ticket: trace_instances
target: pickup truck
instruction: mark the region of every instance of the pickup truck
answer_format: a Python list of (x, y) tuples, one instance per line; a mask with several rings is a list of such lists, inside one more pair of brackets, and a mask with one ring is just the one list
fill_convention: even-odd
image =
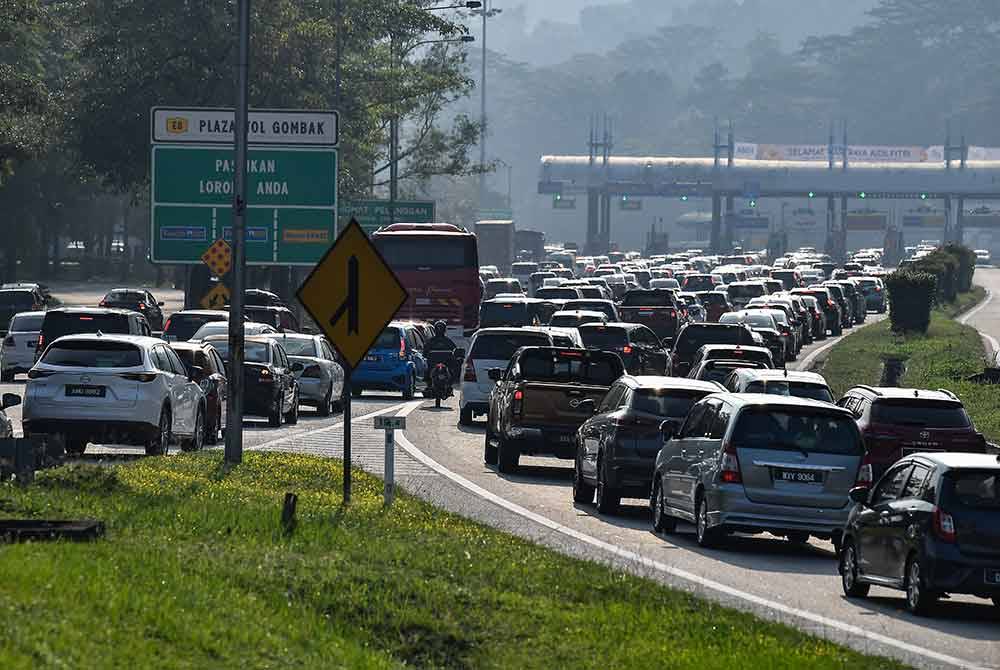
[(669, 289), (635, 289), (627, 292), (618, 308), (620, 322), (636, 323), (644, 325), (651, 329), (663, 343), (669, 346), (673, 341), (680, 326), (687, 321), (687, 308), (679, 303), (673, 291)]
[(484, 461), (489, 465), (496, 465), (500, 473), (511, 473), (517, 470), (521, 454), (536, 455), (552, 455), (564, 459), (573, 459), (576, 454), (575, 435), (578, 428), (591, 416), (594, 403), (600, 403), (610, 386), (625, 373), (621, 359), (615, 353), (556, 347), (523, 347), (515, 353), (506, 369), (493, 368), (487, 373), (495, 385), (490, 397), (484, 449)]

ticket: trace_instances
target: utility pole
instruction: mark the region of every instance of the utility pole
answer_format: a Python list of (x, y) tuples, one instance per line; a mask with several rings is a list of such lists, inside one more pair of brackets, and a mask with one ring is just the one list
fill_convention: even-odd
[(486, 95), (487, 19), (500, 13), (503, 10), (491, 8), (489, 0), (484, 0), (482, 8), (478, 10), (482, 18), (481, 78), (480, 83), (480, 138), (479, 208), (483, 209), (485, 205), (486, 193), (486, 125), (487, 121), (486, 108)]
[(250, 0), (239, 0), (238, 10), (239, 40), (237, 99), (234, 138), (236, 167), (234, 185), (232, 250), (232, 289), (228, 330), (231, 367), (228, 381), (227, 426), (225, 437), (225, 461), (230, 464), (239, 464), (242, 460), (243, 444), (243, 390), (244, 337), (243, 314), (245, 271), (245, 223), (247, 199), (246, 177), (248, 122), (248, 80)]
[[(395, 205), (398, 194), (398, 130), (399, 120), (397, 114), (397, 107), (394, 92), (392, 102), (392, 107), (390, 119), (390, 147), (389, 166), (390, 170), (389, 223), (392, 224), (396, 223)], [(396, 53), (395, 34), (390, 34), (390, 71), (394, 80), (396, 71)], [(392, 85), (394, 91), (398, 89), (393, 80)]]

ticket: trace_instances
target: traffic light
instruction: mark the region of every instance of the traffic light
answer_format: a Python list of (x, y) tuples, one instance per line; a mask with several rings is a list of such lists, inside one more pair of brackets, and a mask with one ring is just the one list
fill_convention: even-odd
[(864, 200), (867, 196), (866, 192), (862, 191), (863, 192), (859, 192), (858, 197), (863, 200), (863, 198)]
[(688, 201), (688, 196), (686, 195), (682, 195), (680, 199), (683, 203), (684, 202)]
[(809, 191), (808, 194), (808, 196), (810, 199), (815, 197), (815, 192), (813, 191)]
[(757, 204), (757, 203), (756, 199), (751, 199), (748, 204), (750, 208), (756, 208)]
[(927, 193), (921, 193), (919, 197), (920, 197), (921, 200), (926, 200), (928, 196)]

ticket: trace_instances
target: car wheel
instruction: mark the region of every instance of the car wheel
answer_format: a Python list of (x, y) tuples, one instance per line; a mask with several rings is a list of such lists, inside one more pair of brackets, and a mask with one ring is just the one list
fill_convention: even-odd
[(280, 427), (282, 423), (281, 401), (280, 399), (275, 401), (268, 415), (268, 426), (274, 428)]
[(842, 585), (845, 596), (849, 598), (863, 598), (867, 596), (870, 589), (869, 585), (859, 581), (858, 563), (856, 550), (853, 543), (849, 543), (845, 546), (841, 555), (840, 566), (840, 570), (842, 577)]
[(3, 371), (5, 372), (0, 373), (0, 382), (5, 383), (11, 383), (14, 381), (15, 375), (13, 372)]
[(322, 400), (317, 408), (317, 414), (321, 417), (329, 417), (333, 412), (333, 385), (331, 381), (330, 388)]
[(664, 533), (673, 533), (676, 529), (676, 518), (668, 514), (666, 510), (665, 499), (661, 479), (657, 478), (654, 484), (650, 502), (653, 528), (655, 532)]
[(505, 440), (501, 435), (496, 438), (498, 443), (497, 450), (497, 460), (498, 472), (506, 474), (511, 474), (518, 471), (520, 452), (517, 442)]
[(800, 531), (787, 532), (785, 536), (788, 542), (794, 545), (803, 545), (807, 544), (810, 536), (809, 533)]
[(603, 459), (598, 462), (597, 473), (596, 509), (600, 514), (613, 515), (617, 513), (621, 499), (621, 491), (607, 484), (607, 475), (603, 463)]
[[(410, 374), (407, 378), (405, 390), (404, 388), (403, 393), (403, 400), (411, 400), (414, 398), (416, 391), (416, 383), (414, 375)], [(439, 402), (437, 406), (440, 406)]]
[(171, 416), (169, 407), (164, 407), (161, 411), (158, 428), (154, 436), (145, 444), (145, 451), (147, 456), (154, 456), (167, 455), (169, 451), (169, 446), (171, 438)]
[(289, 412), (284, 415), (284, 420), (287, 425), (295, 425), (298, 423), (299, 415), (299, 403), (300, 399), (297, 391), (292, 401), (292, 407)]
[(908, 563), (906, 575), (906, 605), (908, 610), (915, 615), (926, 615), (937, 599), (937, 595), (931, 592), (924, 580), (922, 568), (918, 556), (913, 556)]
[(484, 463), (488, 465), (498, 465), (498, 451), (496, 446), (492, 442), (494, 437), (491, 431), (491, 422), (488, 421), (485, 433), (484, 444)]
[(66, 437), (64, 440), (64, 449), (67, 454), (76, 456), (81, 455), (85, 452), (88, 442), (87, 438), (76, 438)]
[(710, 548), (716, 546), (719, 542), (721, 531), (717, 528), (710, 527), (708, 515), (708, 504), (703, 495), (698, 498), (696, 506), (696, 537), (698, 545), (704, 548)]
[(459, 425), (466, 426), (472, 426), (474, 419), (473, 412), (471, 406), (466, 407), (461, 409), (459, 419)]
[(573, 489), (573, 499), (575, 503), (588, 504), (593, 503), (595, 491), (594, 487), (589, 484), (584, 480), (579, 457), (574, 460)]
[(203, 447), (205, 419), (203, 410), (200, 407), (197, 411), (194, 432), (192, 438), (181, 441), (181, 450), (187, 452), (196, 451), (200, 451)]
[(206, 421), (204, 436), (204, 445), (212, 445), (217, 444), (219, 432), (219, 424), (221, 417), (221, 406), (215, 410), (215, 416), (211, 419)]

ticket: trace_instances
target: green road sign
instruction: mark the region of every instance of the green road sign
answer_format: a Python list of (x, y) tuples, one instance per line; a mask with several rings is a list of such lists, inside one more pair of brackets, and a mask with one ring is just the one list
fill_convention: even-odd
[[(323, 256), (335, 237), (336, 213), (337, 153), (335, 149), (285, 148), (258, 148), (248, 150), (247, 177), (248, 205), (246, 243), (246, 262), (255, 265), (313, 265)], [(158, 263), (201, 263), (201, 253), (216, 239), (231, 240), (233, 185), (235, 170), (234, 149), (221, 147), (154, 145), (152, 151), (151, 212), (151, 260)]]
[(513, 210), (508, 208), (494, 208), (490, 209), (477, 209), (476, 220), (513, 220)]
[[(339, 202), (338, 210), (340, 220), (347, 221), (353, 218), (358, 222), (366, 234), (370, 234), (380, 227), (390, 225), (391, 201), (387, 200), (347, 200)], [(435, 223), (435, 201), (395, 201), (395, 223)]]

